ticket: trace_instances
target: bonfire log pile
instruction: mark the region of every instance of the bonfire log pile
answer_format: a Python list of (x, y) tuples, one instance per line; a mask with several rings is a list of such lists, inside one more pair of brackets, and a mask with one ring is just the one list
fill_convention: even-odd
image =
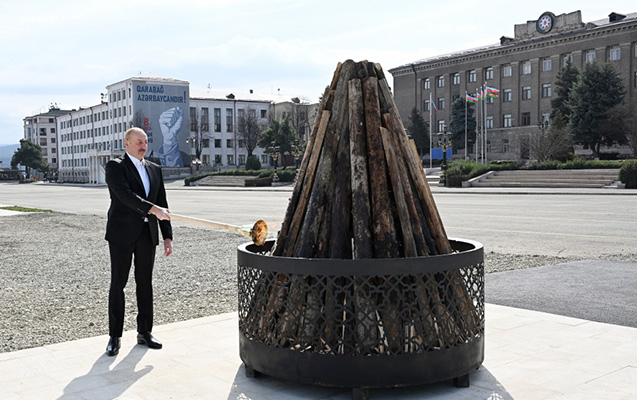
[[(448, 254), (452, 251), (413, 143), (408, 138), (380, 65), (365, 61), (355, 62), (348, 60), (338, 65), (331, 83), (324, 93), (283, 223), (272, 254), (287, 257), (356, 259), (418, 257)], [(354, 292), (347, 307), (353, 307), (354, 312), (341, 314), (337, 319), (358, 333), (355, 348), (378, 353), (404, 348), (406, 334), (412, 343), (427, 341), (435, 343), (434, 347), (446, 347), (469, 340), (479, 331), (479, 320), (461, 275), (457, 272), (448, 277), (435, 276), (413, 283), (409, 296), (418, 312), (409, 314), (410, 323), (403, 321), (402, 305), (383, 298), (383, 291), (390, 283), (381, 278), (353, 283), (350, 290)], [(312, 347), (310, 336), (319, 337), (321, 343), (330, 343), (330, 338), (343, 333), (334, 332), (329, 322), (317, 332), (316, 326), (303, 323), (338, 307), (343, 308), (344, 297), (330, 294), (330, 284), (321, 292), (312, 289), (317, 286), (302, 275), (275, 274), (264, 281), (275, 282), (268, 287), (257, 286), (256, 295), (268, 298), (263, 306), (254, 306), (249, 315), (249, 330), (260, 340), (277, 345), (308, 349)], [(339, 353), (338, 346), (323, 346), (322, 351)], [(307, 343), (299, 343), (300, 339), (307, 336)]]

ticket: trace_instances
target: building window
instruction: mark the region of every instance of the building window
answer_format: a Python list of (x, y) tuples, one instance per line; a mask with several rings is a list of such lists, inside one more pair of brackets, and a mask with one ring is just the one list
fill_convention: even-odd
[(512, 75), (512, 68), (510, 64), (507, 64), (502, 67), (503, 75), (503, 77), (511, 77)]
[(221, 148), (221, 139), (214, 139), (214, 147), (217, 148)]
[(523, 73), (524, 75), (529, 74), (531, 74), (531, 62), (529, 61), (524, 61), (523, 64)]
[(524, 126), (529, 126), (531, 123), (530, 113), (528, 112), (526, 112), (521, 114), (521, 125)]
[(542, 85), (542, 97), (551, 97), (551, 85), (550, 83), (546, 83)]
[(512, 89), (504, 89), (503, 92), (502, 101), (505, 102), (511, 102), (512, 100)]
[(226, 142), (226, 147), (229, 148), (233, 148), (233, 143), (232, 139), (227, 139)]
[(202, 132), (209, 132), (209, 108), (205, 107), (201, 109), (201, 128)]
[(215, 164), (220, 165), (222, 165), (221, 156), (220, 154), (215, 154)]
[(590, 63), (595, 62), (596, 58), (596, 51), (594, 50), (587, 50), (585, 55), (585, 59), (587, 63)]
[(445, 85), (445, 77), (443, 76), (439, 76), (438, 78), (438, 82), (437, 86), (440, 88), (444, 87)]
[(439, 99), (438, 97), (438, 109), (441, 110), (445, 108), (445, 101), (444, 97), (440, 97)]
[(529, 86), (524, 86), (526, 87), (522, 87), (522, 98), (523, 100), (527, 100), (531, 99), (531, 87)]
[(562, 57), (562, 66), (566, 66), (568, 62), (571, 62), (572, 64), (572, 54), (568, 53), (569, 54), (564, 54)]
[(429, 78), (425, 78), (423, 81), (423, 90), (429, 90), (430, 88), (430, 80)]
[(471, 83), (476, 82), (477, 80), (477, 74), (476, 70), (471, 70), (469, 73), (469, 77), (468, 81)]
[(228, 156), (227, 154), (227, 165), (234, 165), (234, 159), (233, 155), (229, 154)]
[(503, 127), (511, 127), (512, 125), (512, 118), (511, 114), (506, 114), (504, 115), (503, 116)]
[(609, 57), (611, 61), (617, 61), (621, 59), (621, 50), (619, 45), (617, 45), (611, 47)]
[(487, 116), (486, 119), (486, 128), (491, 129), (493, 128), (493, 116)]
[(260, 117), (263, 118), (267, 118), (267, 110), (263, 109), (264, 110), (260, 110)]
[(455, 73), (453, 76), (453, 85), (459, 85), (460, 83), (460, 75), (459, 73)]
[(197, 132), (197, 127), (196, 108), (194, 107), (190, 107), (190, 131), (193, 132)]
[(637, 72), (635, 72), (634, 75), (634, 87), (637, 88)]
[(423, 101), (423, 111), (430, 111), (430, 104), (428, 99), (424, 100)]
[(493, 79), (494, 73), (493, 67), (488, 67), (485, 71), (485, 80), (489, 80)]
[(445, 121), (443, 120), (439, 120), (438, 123), (438, 132), (444, 132), (445, 128)]
[(219, 108), (215, 108), (214, 111), (214, 131), (217, 132), (221, 132), (221, 109)]
[(547, 57), (542, 60), (542, 67), (543, 71), (551, 71), (552, 69), (552, 59), (549, 57)]
[(507, 139), (503, 139), (502, 142), (502, 152), (504, 153), (508, 153), (510, 151), (509, 140)]
[(264, 164), (268, 164), (268, 155), (264, 154), (262, 155), (261, 156), (261, 163)]
[(226, 109), (226, 131), (229, 132), (233, 132), (233, 110), (231, 109)]

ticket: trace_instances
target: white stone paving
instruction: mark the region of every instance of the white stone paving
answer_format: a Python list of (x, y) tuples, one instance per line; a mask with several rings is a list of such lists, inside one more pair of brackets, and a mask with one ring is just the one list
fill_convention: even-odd
[[(178, 399), (268, 400), (315, 399), (342, 400), (351, 399), (351, 390), (290, 383), (270, 377), (247, 378), (239, 355), (237, 314), (229, 313), (156, 327), (153, 332), (164, 344), (163, 350), (151, 350), (135, 344), (135, 331), (124, 332), (120, 354), (115, 357), (107, 357), (104, 352), (108, 337), (101, 336), (7, 353), (0, 353), (0, 400), (80, 399), (98, 400), (103, 399), (149, 400)], [(471, 387), (462, 389), (454, 387), (451, 382), (408, 388), (372, 389), (369, 397), (374, 400), (403, 399), (521, 400), (608, 399), (635, 399), (637, 395), (637, 329), (508, 307), (486, 304), (486, 359), (479, 369), (470, 375)]]

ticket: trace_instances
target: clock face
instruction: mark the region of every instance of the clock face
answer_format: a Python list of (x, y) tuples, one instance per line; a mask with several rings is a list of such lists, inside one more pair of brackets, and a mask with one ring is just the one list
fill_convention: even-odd
[(537, 21), (537, 31), (540, 33), (548, 33), (551, 29), (553, 26), (553, 18), (552, 14), (548, 13), (544, 13)]

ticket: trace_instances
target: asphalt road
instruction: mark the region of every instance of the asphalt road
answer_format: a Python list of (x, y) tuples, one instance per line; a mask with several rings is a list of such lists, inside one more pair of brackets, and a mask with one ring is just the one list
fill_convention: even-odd
[[(431, 187), (444, 225), (449, 236), (476, 240), (485, 244), (485, 251), (514, 254), (532, 254), (571, 257), (595, 257), (600, 254), (637, 253), (637, 214), (635, 210), (637, 191), (602, 189), (582, 191), (574, 190), (530, 191), (505, 189), (484, 191), (473, 189), (466, 190)], [(292, 187), (282, 187), (261, 189), (184, 187), (181, 180), (167, 183), (169, 205), (173, 212), (190, 216), (237, 225), (251, 224), (260, 218), (269, 223), (271, 233), (277, 230), (284, 218)], [(40, 183), (32, 184), (0, 183), (0, 205), (14, 205), (50, 209), (57, 211), (105, 216), (109, 203), (107, 187)], [(188, 224), (176, 220), (174, 224)]]

